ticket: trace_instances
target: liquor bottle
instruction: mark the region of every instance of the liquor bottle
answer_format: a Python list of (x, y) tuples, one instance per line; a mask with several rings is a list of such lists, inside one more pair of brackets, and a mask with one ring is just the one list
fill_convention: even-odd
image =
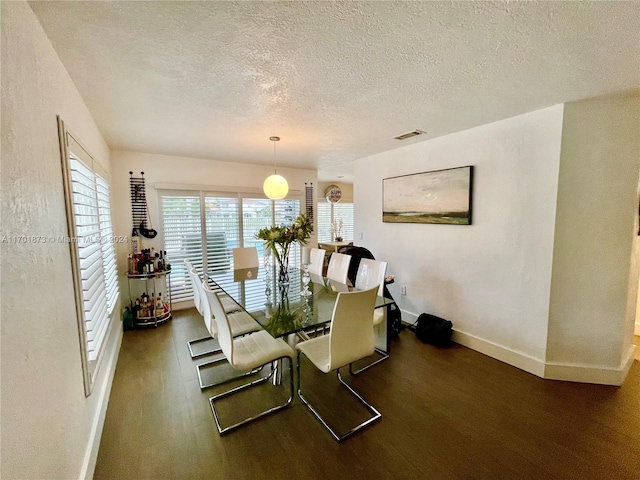
[(138, 229), (134, 228), (131, 235), (130, 254), (134, 255), (140, 252), (142, 245), (138, 230)]
[(164, 313), (164, 309), (162, 300), (161, 293), (159, 293), (156, 300), (155, 309), (155, 313), (156, 317), (161, 317)]

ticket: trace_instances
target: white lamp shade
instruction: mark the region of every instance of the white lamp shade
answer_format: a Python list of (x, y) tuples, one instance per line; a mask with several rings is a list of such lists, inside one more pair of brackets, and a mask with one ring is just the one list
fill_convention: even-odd
[(283, 199), (287, 194), (289, 189), (288, 184), (285, 178), (280, 175), (275, 174), (270, 176), (264, 181), (263, 188), (265, 194), (268, 198), (273, 199)]

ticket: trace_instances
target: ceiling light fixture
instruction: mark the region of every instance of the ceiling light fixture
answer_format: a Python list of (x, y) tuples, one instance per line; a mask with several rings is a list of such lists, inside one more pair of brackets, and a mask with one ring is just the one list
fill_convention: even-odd
[(274, 174), (266, 178), (263, 185), (263, 189), (266, 196), (271, 199), (283, 199), (287, 194), (289, 189), (288, 184), (285, 178), (277, 174), (276, 149), (276, 144), (280, 139), (281, 137), (273, 136), (268, 139), (273, 142), (274, 148)]

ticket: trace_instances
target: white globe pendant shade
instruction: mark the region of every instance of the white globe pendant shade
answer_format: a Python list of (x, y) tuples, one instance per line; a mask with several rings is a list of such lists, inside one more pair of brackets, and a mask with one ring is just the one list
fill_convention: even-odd
[(263, 189), (266, 196), (271, 199), (283, 199), (287, 194), (289, 189), (288, 184), (285, 178), (278, 174), (274, 174), (266, 178), (263, 185)]

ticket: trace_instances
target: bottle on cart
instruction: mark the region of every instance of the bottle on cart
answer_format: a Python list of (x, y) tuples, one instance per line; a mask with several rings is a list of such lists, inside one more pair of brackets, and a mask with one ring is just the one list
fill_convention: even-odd
[(158, 295), (156, 299), (155, 308), (155, 316), (158, 317), (162, 316), (164, 313), (164, 309), (162, 299), (162, 294), (158, 292)]

